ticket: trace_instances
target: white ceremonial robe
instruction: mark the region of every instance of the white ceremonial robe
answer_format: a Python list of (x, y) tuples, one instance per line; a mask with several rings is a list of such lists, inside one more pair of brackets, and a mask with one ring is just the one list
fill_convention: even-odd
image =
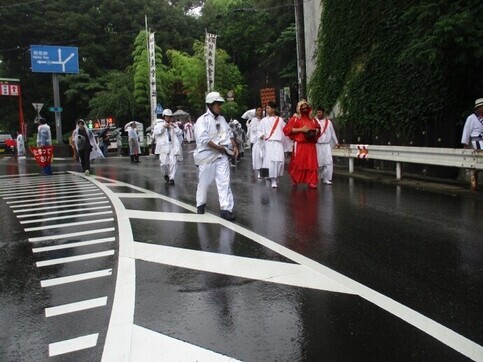
[(332, 122), (327, 118), (321, 120), (317, 119), (318, 122), (321, 128), (321, 134), (317, 140), (316, 146), (319, 171), (319, 177), (320, 179), (329, 181), (332, 180), (333, 172), (333, 166), (332, 149), (338, 142)]
[(182, 152), (182, 147), (179, 141), (179, 137), (182, 133), (181, 129), (176, 124), (172, 123), (169, 128), (165, 128), (166, 122), (162, 120), (161, 122), (157, 122), (154, 128), (153, 133), (155, 137), (156, 144), (155, 153), (157, 156), (159, 153), (160, 166), (164, 174), (169, 177), (170, 180), (174, 180), (177, 169), (177, 165), (178, 159)]
[[(283, 141), (286, 137), (283, 131), (283, 127), (286, 125), (284, 121), (281, 117), (273, 116), (267, 116), (261, 120), (258, 132), (258, 138), (264, 138), (262, 149), (264, 147), (262, 164), (262, 168), (268, 168), (269, 172), (269, 178), (278, 178), (284, 174), (284, 162), (285, 158)], [(277, 118), (280, 118), (277, 126), (273, 129)]]

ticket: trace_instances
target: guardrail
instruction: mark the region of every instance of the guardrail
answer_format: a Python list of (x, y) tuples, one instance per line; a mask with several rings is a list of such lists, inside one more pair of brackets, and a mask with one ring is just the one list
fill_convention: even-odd
[(354, 173), (354, 159), (366, 159), (383, 160), (396, 162), (396, 178), (401, 180), (402, 174), (401, 163), (412, 163), (451, 167), (466, 168), (471, 170), (471, 190), (477, 190), (477, 172), (483, 170), (483, 150), (467, 149), (441, 148), (425, 147), (395, 146), (369, 145), (359, 145), (351, 144), (349, 145), (341, 145), (340, 148), (335, 148), (331, 151), (334, 157), (342, 157), (349, 158), (349, 172)]

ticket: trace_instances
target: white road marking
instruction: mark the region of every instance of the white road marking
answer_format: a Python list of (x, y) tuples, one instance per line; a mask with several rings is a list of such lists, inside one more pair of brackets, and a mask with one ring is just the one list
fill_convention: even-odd
[(87, 197), (92, 197), (94, 196), (103, 195), (103, 193), (97, 192), (91, 192), (93, 193), (88, 193), (76, 195), (68, 196), (59, 196), (49, 197), (44, 198), (42, 197), (26, 200), (13, 201), (5, 202), (9, 205), (19, 204), (23, 203), (41, 201), (61, 200), (72, 199)]
[(107, 237), (109, 238), (105, 238), (83, 241), (63, 244), (44, 247), (32, 248), (33, 253), (37, 253), (44, 252), (59, 250), (86, 246), (98, 244), (102, 243), (113, 242), (115, 241), (115, 237)]
[[(57, 185), (50, 185), (42, 187), (42, 191), (47, 191), (62, 190), (76, 188), (81, 188), (85, 187), (92, 186), (92, 184), (87, 182), (80, 182), (73, 181), (71, 182), (60, 183)], [(13, 196), (21, 194), (33, 193), (39, 190), (39, 184), (34, 186), (24, 187), (20, 187), (16, 186), (16, 191), (9, 190), (5, 191), (0, 191), (0, 196)]]
[(52, 307), (45, 308), (45, 317), (51, 317), (70, 313), (106, 306), (107, 304), (107, 297), (98, 298), (76, 302)]
[[(99, 210), (104, 209), (111, 209), (111, 206), (107, 205), (108, 206), (99, 206), (87, 208), (72, 209), (47, 212), (43, 212), (31, 214), (17, 215), (16, 215), (18, 219), (33, 217), (40, 216), (55, 215), (59, 214), (72, 213), (81, 213), (87, 211)], [(108, 201), (104, 201), (106, 202), (100, 202), (103, 203), (108, 203)], [(80, 207), (84, 204), (79, 204)]]
[(71, 339), (57, 342), (49, 344), (49, 355), (50, 357), (59, 355), (69, 353), (80, 350), (94, 347), (97, 345), (98, 335), (100, 334), (96, 333)]
[(132, 344), (131, 349), (131, 356), (128, 360), (133, 362), (176, 361), (204, 361), (217, 362), (238, 361), (238, 360), (188, 343), (147, 329), (133, 324)]
[(5, 200), (18, 199), (28, 198), (39, 195), (46, 196), (62, 194), (67, 194), (78, 193), (83, 191), (97, 189), (97, 187), (93, 185), (87, 185), (85, 186), (65, 187), (61, 188), (49, 189), (48, 190), (44, 189), (39, 190), (38, 188), (34, 191), (23, 192), (25, 191), (6, 194), (0, 194)]
[(43, 267), (48, 266), (68, 263), (104, 257), (114, 255), (114, 250), (105, 251), (93, 253), (83, 254), (70, 257), (59, 258), (47, 260), (36, 262), (36, 267)]
[(50, 221), (77, 218), (81, 218), (95, 216), (102, 215), (111, 214), (114, 212), (112, 211), (103, 211), (101, 212), (86, 213), (80, 214), (75, 214), (64, 216), (53, 217), (41, 219), (37, 219), (25, 221), (20, 221), (20, 224), (24, 224), (37, 223)]
[(196, 270), (267, 282), (342, 293), (354, 294), (353, 291), (334, 281), (300, 264), (296, 264), (228, 255), (166, 246), (149, 244), (138, 242), (134, 242), (135, 259)]
[(85, 225), (101, 223), (114, 221), (114, 218), (105, 218), (107, 219), (102, 219), (83, 221), (79, 222), (65, 223), (61, 224), (44, 226), (38, 227), (33, 227), (23, 229), (26, 231), (26, 232), (44, 230), (62, 228), (68, 227)]
[[(12, 210), (15, 213), (29, 212), (53, 209), (65, 208), (69, 208), (81, 206), (86, 206), (100, 204), (107, 204), (110, 202), (106, 200), (107, 201), (100, 201), (90, 202), (78, 203), (62, 205), (50, 206), (35, 208)], [(104, 200), (107, 197), (103, 197)], [(93, 198), (95, 200), (99, 198)], [(19, 218), (23, 216), (17, 216)]]
[(20, 208), (36, 206), (52, 205), (56, 204), (55, 205), (72, 202), (78, 202), (81, 200), (87, 201), (94, 200), (106, 199), (106, 196), (89, 197), (78, 195), (80, 196), (74, 197), (78, 200), (73, 200), (53, 201), (39, 202), (30, 204), (16, 205), (10, 205), (11, 208)]
[(29, 242), (37, 242), (55, 240), (74, 237), (85, 235), (89, 235), (94, 234), (108, 232), (114, 231), (115, 230), (114, 226), (109, 228), (99, 229), (83, 231), (79, 232), (64, 234), (47, 236), (39, 237), (33, 237), (28, 239)]
[(149, 211), (131, 210), (127, 210), (126, 213), (129, 218), (133, 218), (147, 220), (177, 221), (182, 222), (192, 222), (197, 223), (201, 222), (206, 223), (217, 223), (220, 221), (216, 218), (212, 218), (210, 214), (205, 214), (201, 215), (189, 213), (182, 213), (160, 212)]
[(41, 287), (49, 287), (54, 286), (81, 281), (93, 279), (101, 277), (112, 276), (112, 269), (106, 269), (102, 270), (93, 272), (82, 273), (68, 276), (49, 279), (43, 280), (41, 282)]

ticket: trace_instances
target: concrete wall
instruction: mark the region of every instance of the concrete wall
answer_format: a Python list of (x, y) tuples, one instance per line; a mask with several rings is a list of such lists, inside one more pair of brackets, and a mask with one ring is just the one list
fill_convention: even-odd
[(317, 40), (318, 31), (320, 23), (321, 18), (322, 8), (321, 0), (315, 0), (311, 1), (304, 1), (304, 16), (305, 38), (306, 66), (307, 81), (309, 81), (315, 69), (315, 63), (316, 59), (315, 55)]

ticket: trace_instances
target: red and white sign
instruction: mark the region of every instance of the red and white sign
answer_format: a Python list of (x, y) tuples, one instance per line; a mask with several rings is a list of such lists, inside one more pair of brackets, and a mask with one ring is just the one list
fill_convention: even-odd
[(367, 159), (368, 157), (368, 145), (356, 145), (358, 150), (357, 155), (356, 157), (360, 159)]
[(0, 95), (3, 96), (19, 96), (19, 92), (20, 86), (16, 84), (2, 83), (0, 85)]

